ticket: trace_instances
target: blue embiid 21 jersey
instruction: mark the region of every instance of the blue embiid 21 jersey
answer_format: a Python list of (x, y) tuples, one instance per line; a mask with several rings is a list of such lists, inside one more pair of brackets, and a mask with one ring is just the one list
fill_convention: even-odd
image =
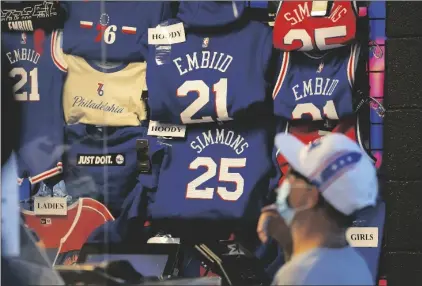
[[(267, 89), (265, 75), (272, 51), (272, 34), (270, 28), (261, 23), (240, 20), (232, 24), (231, 30), (227, 28), (214, 28), (229, 32), (199, 32), (186, 29), (186, 41), (168, 46), (159, 45), (155, 46), (150, 45), (147, 73), (147, 83), (149, 94), (149, 105), (151, 113), (151, 119), (156, 121), (187, 124), (230, 120), (252, 108), (257, 109), (271, 105), (264, 105), (267, 101), (266, 93)], [(169, 21), (169, 26), (177, 24), (178, 20)]]
[(170, 2), (166, 1), (80, 1), (63, 2), (64, 7), (68, 10), (69, 18), (65, 23), (64, 30), (63, 49), (65, 53), (80, 56), (92, 60), (103, 60), (104, 58), (110, 61), (140, 61), (146, 58), (147, 38), (148, 28), (154, 27), (162, 21), (171, 17), (170, 8)]
[(65, 69), (57, 58), (57, 50), (61, 47), (57, 40), (57, 31), (47, 35), (40, 29), (32, 33), (2, 33), (2, 43), (11, 66), (11, 71), (6, 71), (12, 79), (14, 95), (20, 106), (20, 142), (17, 148), (18, 176), (28, 176), (29, 181), (34, 184), (58, 174), (62, 172), (63, 132), (64, 123), (61, 98), (65, 74)]
[(274, 135), (271, 131), (271, 124), (262, 119), (260, 123), (253, 123), (232, 121), (224, 123), (212, 123), (196, 125), (187, 125), (186, 139), (161, 139), (167, 147), (159, 174), (158, 187), (148, 208), (153, 221), (163, 219), (203, 219), (211, 221), (240, 220), (248, 222), (255, 221), (258, 217), (263, 203), (268, 193), (273, 163), (271, 156)]
[(353, 114), (353, 106), (352, 101), (354, 77), (360, 50), (358, 44), (354, 44), (327, 52), (322, 56), (317, 57), (303, 52), (286, 52), (281, 55), (282, 60), (280, 70), (273, 94), (275, 115), (283, 117), (289, 120), (296, 120), (301, 119), (314, 120), (331, 119), (335, 120), (347, 115)]
[(77, 124), (66, 126), (65, 133), (66, 139), (69, 149), (66, 156), (64, 172), (64, 178), (68, 194), (74, 198), (85, 197), (89, 197), (99, 201), (106, 205), (113, 215), (118, 216), (124, 200), (128, 194), (132, 191), (137, 182), (138, 173), (137, 164), (137, 150), (136, 145), (138, 139), (148, 139), (150, 148), (154, 148), (156, 139), (146, 135), (147, 131), (145, 127), (130, 127), (98, 128), (92, 125)]

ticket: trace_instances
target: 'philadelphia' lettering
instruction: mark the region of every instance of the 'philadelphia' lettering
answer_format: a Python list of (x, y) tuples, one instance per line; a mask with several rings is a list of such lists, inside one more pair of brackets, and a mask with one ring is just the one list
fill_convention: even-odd
[(86, 100), (82, 97), (77, 95), (74, 99), (73, 107), (77, 106), (78, 107), (83, 107), (88, 108), (105, 111), (105, 112), (118, 113), (122, 113), (124, 112), (124, 108), (119, 106), (115, 106), (113, 103), (110, 107), (108, 102), (105, 103), (102, 101), (99, 103), (94, 102), (92, 99), (88, 100)]

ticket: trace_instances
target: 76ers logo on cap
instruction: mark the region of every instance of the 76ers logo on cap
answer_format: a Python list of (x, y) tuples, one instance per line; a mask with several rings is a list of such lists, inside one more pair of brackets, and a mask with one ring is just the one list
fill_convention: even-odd
[(97, 92), (99, 96), (103, 96), (104, 92), (103, 88), (104, 84), (102, 83), (98, 83), (98, 85)]

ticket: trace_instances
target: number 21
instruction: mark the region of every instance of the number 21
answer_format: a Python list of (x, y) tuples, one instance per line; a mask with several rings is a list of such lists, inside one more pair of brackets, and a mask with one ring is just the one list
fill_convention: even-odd
[(20, 80), (13, 86), (13, 91), (15, 94), (15, 100), (20, 101), (40, 101), (40, 96), (38, 92), (38, 69), (36, 68), (32, 69), (29, 73), (30, 79), (30, 90), (29, 99), (26, 91), (20, 93), (16, 92), (24, 87), (28, 80), (28, 73), (24, 68), (20, 67), (16, 67), (11, 70), (9, 74), (10, 77), (15, 78), (16, 76), (20, 76)]
[(303, 114), (307, 114), (312, 116), (312, 120), (314, 121), (321, 120), (323, 116), (329, 119), (335, 120), (339, 119), (335, 107), (333, 100), (328, 100), (330, 101), (327, 101), (323, 108), (323, 113), (325, 114), (321, 114), (321, 113), (317, 106), (316, 106), (312, 103), (308, 103), (298, 104), (294, 109), (292, 112), (292, 119), (301, 119)]
[[(243, 193), (244, 189), (244, 180), (240, 173), (230, 173), (228, 168), (242, 168), (246, 166), (246, 158), (221, 158), (218, 182), (230, 182), (234, 183), (236, 187), (235, 191), (228, 191), (226, 187), (217, 187), (217, 193), (224, 201), (237, 201)], [(192, 181), (187, 185), (186, 198), (191, 199), (213, 199), (215, 189), (211, 187), (203, 189), (196, 188), (217, 175), (217, 165), (213, 159), (209, 157), (198, 157), (189, 165), (189, 169), (195, 170), (202, 166), (207, 168), (207, 171)]]
[[(185, 110), (181, 112), (180, 116), (182, 123), (186, 124), (193, 123), (213, 122), (214, 121), (211, 116), (205, 116), (200, 119), (192, 119), (193, 116), (210, 101), (210, 89), (203, 80), (193, 80), (189, 81), (185, 81), (177, 90), (177, 97), (186, 97), (189, 92), (197, 92), (198, 98), (191, 103)], [(232, 120), (228, 115), (227, 106), (227, 78), (221, 78), (218, 82), (213, 85), (213, 93), (215, 93), (215, 105), (217, 117), (220, 121)]]

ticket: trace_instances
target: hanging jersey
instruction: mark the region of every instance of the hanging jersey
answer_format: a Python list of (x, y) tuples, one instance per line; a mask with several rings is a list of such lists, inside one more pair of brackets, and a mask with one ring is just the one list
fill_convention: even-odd
[(169, 140), (163, 139), (163, 144), (168, 145), (159, 174), (157, 191), (152, 194), (153, 199), (148, 207), (153, 226), (156, 221), (162, 219), (172, 219), (185, 221), (204, 220), (209, 223), (240, 222), (256, 222), (265, 199), (268, 193), (268, 188), (273, 166), (271, 156), (273, 145), (273, 134), (270, 121), (261, 120), (260, 124), (234, 121), (222, 124), (214, 123), (187, 126), (186, 139), (182, 140), (174, 139)]
[[(356, 32), (357, 8), (355, 1), (324, 1), (295, 1), (280, 1), (278, 10), (274, 26), (273, 43), (275, 48), (285, 51), (297, 51), (325, 50), (337, 48), (347, 44), (354, 40)], [(313, 11), (313, 5), (320, 5), (326, 3), (328, 4), (327, 10), (324, 9), (323, 13), (318, 15), (314, 14), (316, 10)]]
[(146, 119), (146, 105), (144, 99), (141, 98), (145, 83), (146, 62), (135, 62), (127, 64), (104, 64), (87, 61), (80, 57), (69, 55), (64, 55), (64, 60), (66, 61), (68, 73), (64, 87), (63, 98), (63, 106), (66, 123), (71, 124), (80, 123), (109, 126), (136, 126), (140, 125), (140, 121)]
[[(294, 121), (287, 123), (284, 132), (293, 134), (305, 144), (307, 144), (323, 136), (332, 132), (342, 133), (351, 139), (356, 141), (359, 145), (366, 153), (375, 164), (376, 160), (370, 152), (370, 151), (366, 149), (362, 135), (359, 117), (360, 116), (352, 115), (337, 121), (320, 121), (312, 122)], [(283, 156), (277, 152), (277, 160), (282, 173), (283, 174), (287, 173), (289, 166), (287, 162)], [(279, 180), (279, 186), (283, 180), (285, 175)]]
[(147, 74), (147, 81), (149, 96), (148, 102), (151, 114), (151, 120), (184, 124), (231, 120), (253, 109), (255, 113), (262, 109), (268, 113), (267, 94), (267, 87), (265, 75), (272, 51), (271, 34), (271, 29), (263, 24), (256, 22), (245, 22), (240, 20), (232, 25), (229, 33), (202, 33), (186, 30), (186, 41), (168, 46), (150, 46), (150, 50)]
[(64, 177), (68, 194), (74, 198), (85, 197), (89, 197), (104, 203), (114, 216), (118, 216), (124, 200), (128, 194), (134, 188), (139, 173), (138, 164), (137, 142), (146, 140), (151, 148), (154, 148), (154, 138), (151, 138), (146, 135), (147, 131), (145, 127), (139, 127), (99, 128), (82, 124), (67, 125), (65, 129), (66, 143), (69, 147), (65, 162)]
[(355, 44), (330, 51), (319, 57), (313, 56), (307, 53), (297, 52), (286, 52), (281, 55), (281, 66), (277, 81), (273, 92), (274, 110), (275, 115), (291, 120), (296, 120), (303, 119), (317, 121), (315, 120), (330, 119), (335, 120), (353, 113), (353, 106), (352, 101), (354, 78), (360, 50), (358, 44)]
[(63, 29), (64, 23), (67, 17), (65, 12), (58, 1), (6, 1), (2, 3), (1, 12), (1, 27), (3, 32), (23, 32), (25, 31), (32, 32), (38, 29), (42, 29), (47, 32), (50, 32), (56, 29)]
[(72, 2), (62, 2), (69, 15), (64, 27), (64, 37), (63, 48), (65, 53), (80, 56), (92, 60), (125, 61), (127, 62), (144, 60), (147, 54), (148, 28), (154, 27), (171, 16), (170, 2), (166, 1), (127, 1), (123, 2), (119, 1), (78, 1)]
[(36, 233), (47, 249), (57, 249), (57, 255), (54, 264), (66, 264), (64, 257), (72, 251), (79, 251), (92, 232), (97, 228), (106, 222), (114, 219), (106, 207), (97, 201), (89, 198), (82, 198), (68, 207), (67, 215), (63, 216), (38, 216), (32, 211), (21, 209), (25, 224)]
[(34, 184), (58, 174), (62, 172), (63, 134), (63, 121), (61, 97), (65, 73), (65, 69), (57, 59), (57, 52), (59, 48), (56, 30), (47, 36), (42, 30), (38, 30), (33, 33), (2, 33), (2, 43), (11, 67), (9, 74), (14, 84), (13, 88), (15, 99), (19, 104), (20, 112), (20, 126), (17, 127), (20, 132), (20, 142), (17, 149), (18, 171), (19, 176), (28, 175), (30, 182)]

